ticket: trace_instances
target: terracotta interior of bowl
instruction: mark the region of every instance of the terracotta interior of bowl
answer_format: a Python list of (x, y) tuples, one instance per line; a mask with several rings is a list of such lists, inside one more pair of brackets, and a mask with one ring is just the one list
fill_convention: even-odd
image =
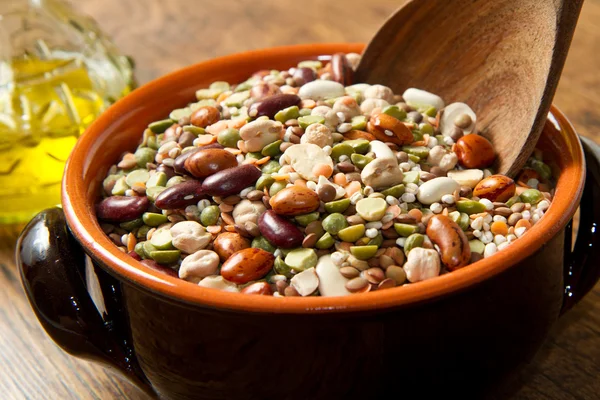
[[(495, 274), (524, 258), (554, 235), (568, 220), (575, 210), (573, 199), (578, 200), (582, 186), (582, 153), (571, 126), (557, 110), (547, 124), (540, 145), (553, 155), (562, 171), (558, 181), (557, 199), (546, 216), (525, 236), (497, 255), (452, 273), (427, 281), (388, 290), (336, 298), (277, 298), (226, 293), (198, 287), (190, 283), (163, 275), (146, 267), (120, 252), (104, 234), (94, 216), (94, 205), (98, 198), (102, 181), (111, 165), (115, 164), (123, 152), (134, 150), (140, 141), (142, 133), (150, 122), (166, 118), (172, 109), (181, 107), (194, 100), (196, 90), (207, 86), (216, 79), (234, 83), (242, 81), (259, 69), (281, 69), (296, 65), (299, 61), (338, 51), (349, 52), (360, 52), (362, 45), (336, 44), (285, 47), (229, 56), (184, 69), (155, 81), (135, 91), (112, 107), (95, 122), (79, 141), (68, 164), (63, 186), (63, 204), (71, 230), (93, 258), (107, 267), (114, 275), (157, 292), (186, 301), (218, 307), (260, 311), (292, 312), (350, 310), (395, 306), (429, 299), (475, 283)], [(246, 296), (242, 303), (240, 296)]]

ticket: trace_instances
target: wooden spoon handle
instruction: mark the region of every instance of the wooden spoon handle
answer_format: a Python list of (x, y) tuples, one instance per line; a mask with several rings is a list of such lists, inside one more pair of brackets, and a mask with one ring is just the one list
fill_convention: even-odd
[(505, 170), (507, 176), (515, 176), (524, 166), (534, 149), (541, 133), (553, 100), (569, 49), (583, 2), (583, 0), (550, 0), (554, 3), (556, 10), (556, 22), (548, 20), (548, 24), (556, 24), (556, 38), (547, 83), (543, 94), (541, 103), (534, 121), (533, 128), (528, 140), (520, 151), (512, 165), (508, 167), (502, 166), (501, 170)]

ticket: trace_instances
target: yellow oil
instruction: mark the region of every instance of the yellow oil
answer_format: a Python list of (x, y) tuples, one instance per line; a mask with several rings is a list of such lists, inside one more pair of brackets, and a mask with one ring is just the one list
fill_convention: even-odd
[(60, 204), (60, 185), (65, 163), (78, 138), (90, 124), (108, 105), (101, 94), (97, 92), (86, 68), (79, 59), (44, 60), (26, 57), (13, 60), (0, 71), (12, 74), (10, 86), (0, 87), (0, 225), (28, 221), (38, 210)]

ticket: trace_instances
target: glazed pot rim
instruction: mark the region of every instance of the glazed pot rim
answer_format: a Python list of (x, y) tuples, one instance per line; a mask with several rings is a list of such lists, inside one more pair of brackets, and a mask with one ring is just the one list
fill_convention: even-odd
[(82, 177), (89, 165), (86, 161), (86, 154), (98, 146), (97, 140), (113, 121), (113, 117), (135, 108), (154, 93), (176, 81), (182, 80), (205, 69), (231, 65), (244, 65), (244, 60), (295, 55), (309, 57), (337, 52), (360, 52), (364, 46), (360, 44), (330, 43), (326, 44), (309, 44), (277, 47), (238, 53), (209, 60), (181, 69), (152, 81), (137, 89), (116, 103), (93, 123), (78, 141), (67, 163), (62, 187), (62, 205), (71, 231), (90, 256), (113, 275), (134, 285), (178, 301), (208, 307), (237, 311), (271, 313), (319, 313), (361, 311), (368, 311), (398, 307), (431, 300), (457, 292), (486, 280), (514, 266), (534, 253), (560, 231), (568, 222), (576, 211), (582, 194), (585, 177), (583, 150), (573, 127), (560, 110), (553, 106), (548, 120), (564, 135), (569, 146), (572, 159), (562, 170), (558, 180), (555, 198), (547, 214), (522, 237), (507, 248), (491, 256), (459, 270), (425, 281), (385, 290), (340, 297), (298, 297), (276, 298), (272, 296), (254, 296), (200, 287), (192, 283), (158, 272), (135, 260), (119, 250), (103, 232), (93, 213), (93, 208), (84, 200), (91, 188), (85, 187)]

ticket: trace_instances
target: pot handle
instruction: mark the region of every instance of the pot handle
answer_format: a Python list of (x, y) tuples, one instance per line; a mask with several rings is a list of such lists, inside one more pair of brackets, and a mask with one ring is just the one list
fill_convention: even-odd
[(565, 233), (565, 249), (564, 296), (561, 314), (569, 310), (585, 296), (594, 286), (600, 278), (600, 147), (591, 140), (584, 137), (580, 137), (586, 160), (586, 180), (580, 207), (580, 224), (573, 251), (571, 251), (572, 237), (572, 222), (568, 224)]
[[(18, 240), (16, 250), (16, 259), (25, 293), (38, 319), (51, 338), (62, 348), (69, 353), (78, 357), (98, 361), (120, 370), (135, 384), (148, 394), (155, 396), (136, 359), (131, 342), (127, 319), (121, 299), (120, 282), (101, 269), (94, 266), (69, 231), (63, 211), (59, 208), (51, 208), (41, 212), (32, 219), (22, 232)], [(101, 301), (102, 316), (90, 294), (94, 288)], [(91, 277), (94, 272), (97, 280), (90, 279), (88, 286), (85, 277)]]

